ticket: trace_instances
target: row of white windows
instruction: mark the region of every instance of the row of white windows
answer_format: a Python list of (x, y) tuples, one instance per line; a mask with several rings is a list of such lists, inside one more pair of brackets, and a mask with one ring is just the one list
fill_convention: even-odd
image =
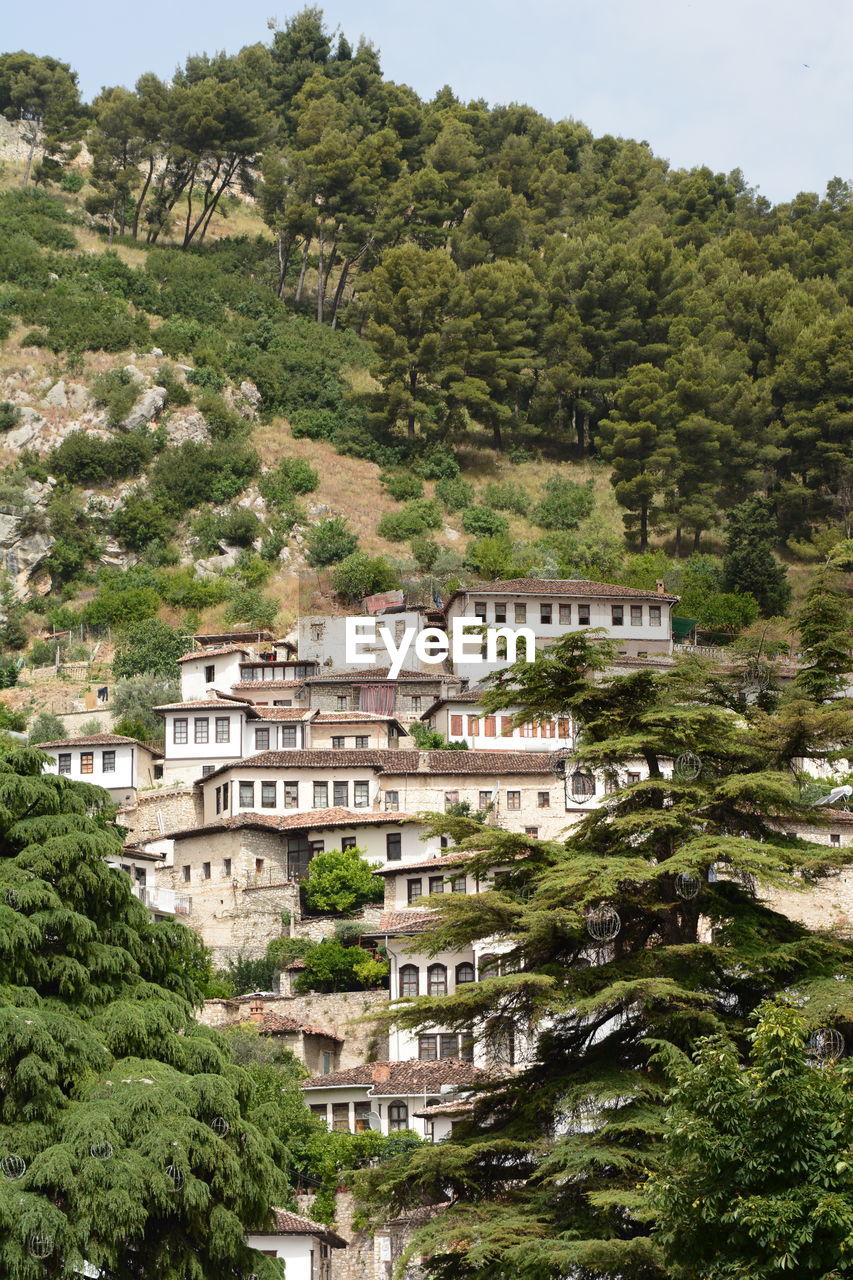
[[(254, 729), (254, 751), (264, 751), (276, 746), (281, 749), (296, 748), (299, 744), (299, 725), (278, 725), (278, 742), (275, 741), (275, 730), (267, 727)], [(193, 717), (193, 743), (202, 745), (210, 742), (210, 717)], [(214, 718), (214, 742), (219, 743), (229, 743), (231, 739), (230, 716)], [(177, 717), (173, 723), (173, 742), (180, 745), (189, 743), (189, 717)], [(366, 750), (369, 746), (369, 735), (356, 735), (352, 740), (353, 748)], [(347, 745), (346, 736), (333, 736), (332, 748), (345, 749)]]
[[(397, 861), (401, 860), (402, 832), (387, 832), (385, 836), (386, 859)], [(325, 841), (320, 838), (307, 842), (308, 860), (320, 853), (325, 852)], [(357, 836), (342, 836), (340, 844), (341, 851), (358, 848)], [(220, 873), (221, 878), (230, 879), (232, 875), (232, 858), (223, 858)], [(262, 858), (255, 858), (254, 875), (256, 879), (261, 879), (265, 874), (266, 861)], [(206, 861), (201, 864), (201, 880), (212, 880), (212, 862)], [(192, 864), (184, 864), (182, 868), (182, 880), (186, 883), (192, 882)], [(291, 838), (288, 843), (288, 855), (295, 853), (294, 846), (299, 843), (299, 838)]]
[[(285, 781), (280, 784), (274, 781), (238, 781), (236, 785), (238, 790), (237, 800), (239, 809), (254, 809), (257, 797), (261, 809), (276, 809), (281, 796), (281, 808), (299, 810), (300, 785), (298, 781)], [(312, 784), (312, 809), (323, 809), (334, 807), (350, 808), (350, 796), (352, 808), (367, 808), (370, 804), (370, 784), (366, 781), (316, 782)], [(226, 782), (215, 788), (215, 809), (217, 814), (228, 811), (231, 794), (230, 784)]]
[[(108, 773), (115, 772), (116, 766), (116, 750), (103, 750), (101, 754), (101, 773)], [(95, 753), (91, 751), (80, 751), (79, 772), (83, 774), (94, 774), (94, 759)], [(72, 753), (59, 753), (57, 758), (58, 768), (58, 773), (67, 775), (72, 773)]]
[[(479, 980), (517, 971), (517, 966), (512, 956), (498, 956), (490, 954), (480, 957)], [(420, 970), (417, 965), (409, 963), (400, 967), (398, 979), (400, 997), (416, 997), (422, 994)], [(427, 966), (425, 994), (432, 996), (443, 996), (448, 994), (448, 967), (440, 962)], [(458, 986), (476, 982), (478, 979), (474, 964), (470, 962), (461, 962), (455, 966), (455, 985)], [(449, 1054), (439, 1056), (454, 1056)]]
[[(560, 603), (556, 607), (556, 619), (560, 625), (572, 625), (574, 616), (577, 626), (591, 626), (591, 606), (587, 604)], [(555, 625), (555, 607), (552, 603), (540, 602), (539, 607), (539, 625)], [(644, 625), (644, 606), (639, 604), (627, 606), (631, 626), (640, 626)], [(626, 619), (626, 605), (610, 605), (612, 626), (623, 626)], [(662, 606), (651, 604), (648, 608), (648, 626), (657, 627), (662, 626)], [(494, 602), (494, 624), (507, 624), (507, 602)], [(527, 603), (516, 603), (513, 607), (513, 622), (526, 624), (528, 615)], [(474, 602), (474, 616), (484, 622), (488, 620), (488, 602)]]

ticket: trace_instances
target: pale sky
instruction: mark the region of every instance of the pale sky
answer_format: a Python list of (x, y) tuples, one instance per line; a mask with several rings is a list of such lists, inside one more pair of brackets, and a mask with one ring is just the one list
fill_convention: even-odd
[[(481, 97), (492, 103), (525, 102), (552, 118), (574, 117), (594, 131), (647, 140), (655, 152), (678, 168), (705, 164), (716, 170), (742, 169), (747, 181), (776, 203), (805, 190), (822, 192), (831, 177), (853, 178), (850, 125), (853, 103), (853, 2), (847, 0), (540, 0), (328, 0), (322, 5), (330, 26), (340, 26), (353, 44), (362, 33), (379, 48), (385, 76), (409, 84), (425, 99), (446, 83), (464, 100)], [(268, 39), (267, 18), (285, 19), (303, 5), (297, 0), (282, 9), (280, 0), (150, 0), (141, 5), (120, 0), (50, 0), (13, 6), (6, 0), (0, 34), (3, 48), (49, 53), (73, 64), (87, 99), (106, 84), (131, 83), (148, 69), (166, 78), (189, 52), (237, 51), (242, 45)]]

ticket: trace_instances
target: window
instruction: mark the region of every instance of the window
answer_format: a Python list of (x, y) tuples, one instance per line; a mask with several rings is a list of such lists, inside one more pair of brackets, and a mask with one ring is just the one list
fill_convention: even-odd
[(58, 759), (59, 769), (59, 773), (71, 773), (71, 751), (60, 751)]
[(223, 858), (223, 876), (230, 877), (232, 873), (232, 862), (231, 858)]
[(94, 752), (81, 752), (80, 761), (80, 768), (81, 774), (92, 774), (94, 771)]
[(539, 791), (537, 794), (537, 807), (542, 808), (550, 808), (550, 793), (547, 791)]
[(215, 808), (217, 814), (221, 812), (222, 804), (222, 790), (221, 786), (217, 786), (215, 790)]
[(460, 738), (462, 735), (462, 716), (450, 716), (450, 736), (453, 738)]
[(335, 1131), (349, 1131), (349, 1103), (332, 1103), (332, 1129)]
[(191, 865), (184, 865), (182, 868), (182, 881), (185, 883), (189, 883), (191, 880)]
[(194, 719), (194, 742), (198, 744), (204, 744), (209, 742), (209, 719), (206, 717)]
[(384, 806), (386, 811), (399, 811), (399, 792), (395, 790), (389, 790), (384, 793)]
[(215, 719), (215, 739), (217, 743), (228, 743), (230, 740), (230, 717), (226, 716), (222, 716)]
[(624, 622), (624, 607), (621, 605), (613, 605), (611, 608), (611, 624), (614, 626), (622, 626)]
[(116, 754), (114, 750), (106, 750), (102, 752), (102, 773), (109, 773), (115, 772), (116, 764)]
[(532, 838), (538, 838), (539, 828), (534, 826), (526, 826), (524, 829), (524, 833), (528, 836)]
[(435, 1140), (435, 1125), (433, 1119), (424, 1119), (424, 1136), (425, 1140), (433, 1144)]
[(222, 787), (223, 809), (227, 811), (229, 806), (229, 790), (230, 784), (226, 781)]
[(391, 861), (401, 860), (402, 853), (401, 846), (401, 833), (388, 833), (386, 836), (386, 860)]
[(577, 771), (572, 775), (570, 785), (572, 797), (576, 800), (583, 801), (595, 795), (595, 781), (593, 776), (587, 773)]
[(367, 749), (369, 744), (369, 735), (357, 735), (354, 740), (354, 745), (356, 749)]
[(340, 694), (336, 696), (336, 709), (342, 711), (347, 710), (347, 694)]
[(473, 964), (465, 962), (456, 966), (456, 973), (455, 978), (457, 986), (462, 984), (473, 983), (475, 980), (475, 972)]
[(357, 841), (355, 836), (344, 836), (341, 840), (341, 850), (345, 851), (349, 849), (353, 849), (357, 847)]
[(830, 843), (832, 847), (840, 847), (841, 839), (839, 833), (830, 833)]
[(483, 734), (487, 737), (496, 737), (496, 718), (493, 716), (485, 716), (483, 723)]
[(322, 1056), (322, 1074), (329, 1074), (332, 1069), (332, 1054), (328, 1051), (323, 1051)]
[(408, 1129), (408, 1106), (402, 1101), (391, 1103), (388, 1110), (389, 1122), (389, 1130), (392, 1132), (398, 1132)]
[(466, 876), (464, 876), (454, 878), (451, 882), (451, 892), (455, 894), (465, 894), (467, 890)]
[(479, 974), (481, 980), (494, 976), (498, 976), (500, 969), (500, 965), (499, 958), (492, 954), (486, 954), (480, 957), (479, 968)]
[(568, 604), (561, 603), (559, 606), (559, 621), (561, 625), (570, 625), (572, 620), (571, 613), (572, 607), (570, 603)]
[(506, 602), (495, 602), (494, 608), (495, 624), (505, 624), (507, 619), (506, 606)]
[(418, 1038), (418, 1056), (420, 1060), (432, 1061), (437, 1059), (438, 1053), (438, 1039), (436, 1035), (420, 1035)]
[(208, 880), (211, 878), (211, 862), (204, 862), (202, 865), (202, 871), (203, 879)]
[(421, 878), (415, 878), (407, 880), (407, 901), (409, 905), (422, 896), (423, 891)]
[(255, 874), (256, 878), (260, 878), (263, 875), (265, 863), (265, 859), (255, 857)]
[(410, 699), (412, 712), (420, 712), (422, 709), (422, 699), (420, 695), (413, 695)]
[(459, 1052), (459, 1044), (458, 1037), (453, 1034), (439, 1034), (439, 1058), (444, 1059), (452, 1059), (457, 1057)]
[(333, 783), (333, 804), (336, 806), (347, 807), (349, 802), (349, 784), (346, 782), (339, 782), (337, 781)]
[(202, 777), (206, 777), (211, 775), (215, 770), (215, 766), (212, 764), (207, 764), (202, 766)]
[(508, 811), (518, 811), (521, 807), (521, 790), (508, 790), (506, 794), (506, 806)]
[(312, 808), (328, 808), (328, 783), (324, 781), (320, 782), (315, 781), (313, 784), (312, 803)]
[(446, 811), (453, 806), (459, 804), (459, 793), (456, 789), (451, 791), (445, 791), (444, 796), (444, 806)]
[(520, 603), (516, 603), (514, 606), (514, 621), (517, 623), (526, 623), (526, 604)]
[(266, 781), (261, 783), (261, 808), (275, 808), (276, 802), (276, 794), (277, 784), (273, 781)]
[(447, 969), (445, 965), (437, 963), (429, 966), (427, 970), (427, 993), (431, 996), (442, 996), (447, 994)]
[(578, 604), (578, 626), (590, 626), (590, 605)]
[(358, 781), (353, 783), (353, 807), (368, 807), (369, 803), (369, 783), (365, 781)]
[(657, 627), (661, 625), (661, 606), (657, 605), (649, 605), (649, 625)]
[(428, 882), (429, 884), (429, 894), (440, 894), (444, 892), (444, 880), (442, 876), (430, 877)]
[(292, 702), (291, 698), (286, 700), (273, 700), (273, 706), (292, 707)]
[(289, 782), (285, 781), (283, 785), (284, 789), (283, 806), (286, 809), (294, 809), (298, 808), (298, 783), (294, 781)]
[(281, 727), (280, 731), (281, 735), (281, 748), (295, 748), (297, 745), (297, 725), (286, 725)]
[(204, 670), (204, 679), (206, 684), (209, 685), (213, 683), (215, 679), (215, 664), (206, 664)]
[(173, 719), (173, 742), (176, 744), (186, 744), (188, 741), (188, 719), (183, 717)]
[(641, 605), (630, 605), (630, 618), (632, 626), (641, 626), (643, 621), (643, 611)]
[(627, 781), (628, 785), (639, 783), (641, 774), (638, 772), (628, 772), (627, 777)]
[(252, 808), (254, 805), (254, 782), (241, 781), (239, 784), (239, 808)]
[(333, 750), (334, 749), (345, 749), (346, 738), (342, 736), (333, 736), (331, 740)]
[(461, 1036), (460, 1058), (464, 1061), (469, 1062), (473, 1062), (474, 1054), (474, 1040), (471, 1034)]
[(405, 964), (400, 968), (399, 975), (399, 992), (401, 997), (415, 997), (419, 995), (419, 970), (417, 966), (413, 964)]
[(355, 1132), (365, 1132), (369, 1130), (370, 1103), (365, 1101), (359, 1102), (354, 1102), (354, 1126)]
[(311, 1104), (310, 1107), (311, 1112), (319, 1117), (327, 1124), (327, 1104)]
[(491, 791), (487, 790), (480, 790), (478, 794), (478, 809), (482, 810), (487, 808), (491, 803)]
[(270, 746), (270, 729), (255, 729), (255, 751), (268, 750)]
[(323, 640), (324, 630), (324, 624), (322, 623), (314, 623), (310, 624), (310, 632), (311, 640), (315, 642)]
[(474, 602), (474, 617), (481, 621), (485, 622), (487, 618), (487, 602)]
[(540, 623), (544, 625), (551, 625), (552, 621), (552, 605), (549, 603), (540, 603)]

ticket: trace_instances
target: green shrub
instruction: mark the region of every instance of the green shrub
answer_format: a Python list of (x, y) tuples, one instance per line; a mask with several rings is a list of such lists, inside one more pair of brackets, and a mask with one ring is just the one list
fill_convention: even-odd
[(178, 517), (205, 502), (219, 503), (227, 501), (239, 495), (259, 470), (259, 458), (253, 450), (240, 443), (219, 441), (208, 444), (189, 441), (160, 454), (150, 476), (153, 494), (164, 503), (168, 512)]
[(10, 430), (16, 426), (20, 417), (20, 410), (12, 403), (5, 401), (0, 401), (0, 432), (4, 433)]
[(30, 722), (27, 732), (27, 739), (30, 744), (67, 739), (68, 735), (62, 722), (56, 714), (52, 712), (43, 711), (36, 714)]
[(30, 666), (35, 667), (54, 665), (57, 661), (61, 661), (61, 652), (62, 646), (60, 640), (50, 639), (35, 639), (27, 652), (27, 661)]
[(330, 850), (316, 855), (310, 862), (308, 877), (302, 885), (306, 904), (311, 911), (324, 914), (347, 914), (369, 903), (381, 902), (384, 895), (384, 887), (358, 849), (353, 848), (345, 850)]
[(157, 441), (155, 436), (144, 427), (117, 437), (104, 439), (84, 431), (73, 432), (63, 440), (50, 456), (49, 462), (51, 473), (66, 477), (71, 483), (86, 486), (102, 484), (107, 481), (123, 479), (137, 475), (146, 467), (153, 457)]
[(558, 476), (553, 476), (547, 481), (543, 497), (531, 512), (531, 520), (540, 527), (551, 530), (570, 530), (576, 528), (581, 520), (591, 515), (594, 505), (594, 494), (592, 480), (582, 484), (573, 482)]
[(303, 438), (333, 440), (340, 429), (346, 425), (346, 416), (343, 412), (327, 409), (301, 409), (292, 413), (290, 420), (294, 438)]
[(507, 482), (488, 482), (484, 488), (482, 495), (482, 504), (496, 510), (509, 511), (522, 516), (527, 514), (530, 508), (530, 498), (523, 486)]
[(200, 552), (205, 555), (218, 554), (221, 544), (249, 548), (261, 532), (262, 527), (258, 517), (247, 508), (233, 506), (219, 514), (215, 514), (208, 508), (204, 509), (192, 524), (192, 532)]
[(436, 496), (443, 504), (448, 512), (453, 512), (465, 509), (473, 502), (474, 492), (472, 486), (457, 476), (440, 479), (436, 485)]
[(40, 326), (24, 336), (25, 344), (43, 346), (57, 353), (64, 351), (78, 353), (85, 350), (126, 351), (150, 346), (150, 330), (146, 317), (131, 312), (125, 302), (100, 292), (83, 290), (75, 281), (60, 281), (42, 290), (18, 295), (16, 306), (23, 322)]
[(176, 527), (175, 520), (164, 511), (161, 504), (144, 491), (138, 491), (129, 495), (113, 515), (110, 522), (111, 533), (124, 546), (140, 552), (154, 542), (166, 543), (173, 535)]
[(337, 564), (332, 575), (332, 586), (336, 593), (350, 600), (359, 600), (371, 595), (398, 588), (400, 584), (400, 579), (395, 569), (381, 556), (372, 557), (362, 551), (356, 551)]
[(61, 190), (70, 193), (78, 193), (85, 184), (86, 178), (80, 171), (64, 169), (59, 179), (59, 185)]
[(472, 505), (463, 512), (462, 522), (464, 530), (468, 533), (478, 536), (495, 536), (508, 534), (508, 524), (505, 517), (487, 507)]
[(210, 391), (205, 391), (197, 397), (196, 403), (209, 428), (211, 437), (216, 440), (223, 440), (231, 438), (246, 431), (247, 423), (238, 413), (229, 406), (222, 396)]
[(158, 367), (155, 377), (156, 384), (164, 388), (166, 392), (169, 406), (173, 408), (182, 407), (191, 403), (192, 398), (190, 390), (184, 382), (179, 379), (173, 367), (167, 364), (162, 364)]
[[(128, 620), (128, 625), (124, 626), (116, 647), (113, 669), (115, 679), (124, 680), (145, 676), (173, 680), (177, 679), (179, 672), (177, 661), (184, 649), (184, 644), (178, 632), (160, 619), (152, 617), (141, 622)], [(139, 707), (128, 702), (115, 705), (117, 713), (138, 713)]]
[(84, 620), (91, 625), (126, 625), (130, 623), (155, 618), (160, 606), (160, 595), (155, 589), (148, 587), (132, 587), (125, 589), (110, 589), (102, 590), (84, 607)]
[(395, 472), (391, 473), (385, 472), (380, 478), (389, 495), (396, 500), (404, 501), (423, 497), (423, 482), (419, 477), (407, 472)]
[(407, 503), (398, 511), (385, 513), (379, 521), (378, 535), (391, 541), (404, 541), (433, 529), (440, 528), (443, 522), (438, 503), (430, 499), (416, 499)]
[(526, 576), (532, 566), (533, 557), (529, 549), (517, 547), (506, 534), (482, 536), (467, 545), (464, 563), (481, 578), (491, 581), (522, 576)]
[(410, 545), (413, 556), (419, 568), (428, 572), (434, 568), (440, 554), (441, 549), (437, 543), (423, 536), (419, 535), (411, 539)]
[(316, 991), (328, 992), (361, 990), (381, 986), (388, 972), (388, 962), (374, 960), (372, 956), (359, 946), (346, 946), (335, 939), (325, 939), (305, 953), (305, 967), (300, 973), (294, 985), (299, 992)]
[(357, 550), (358, 540), (344, 519), (336, 516), (322, 521), (311, 528), (306, 538), (306, 558), (309, 565), (321, 567), (340, 562)]
[(264, 596), (258, 588), (246, 588), (237, 592), (232, 598), (225, 611), (224, 618), (226, 626), (244, 625), (254, 629), (262, 629), (273, 628), (278, 614), (278, 607), (275, 601)]
[(96, 404), (106, 409), (109, 423), (113, 426), (119, 426), (129, 414), (139, 395), (139, 384), (125, 369), (111, 369), (97, 375), (92, 382), (91, 391)]
[(165, 572), (158, 575), (160, 592), (164, 602), (175, 607), (190, 610), (200, 610), (213, 607), (227, 600), (233, 593), (233, 587), (229, 580), (221, 576), (196, 578), (192, 567), (183, 567), (173, 572)]
[(308, 493), (316, 490), (319, 484), (319, 476), (315, 469), (304, 459), (292, 457), (282, 459), (276, 468), (262, 476), (259, 483), (259, 488), (266, 501), (277, 508), (286, 508), (291, 504), (295, 495)]
[(412, 464), (412, 469), (425, 480), (451, 479), (460, 475), (459, 464), (451, 448), (447, 446), (436, 446)]

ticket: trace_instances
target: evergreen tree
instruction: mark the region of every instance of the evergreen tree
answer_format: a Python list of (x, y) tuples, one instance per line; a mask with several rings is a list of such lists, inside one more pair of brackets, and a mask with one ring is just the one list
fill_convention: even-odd
[(797, 1010), (771, 1005), (764, 1007), (757, 1029), (751, 1033), (751, 1060), (745, 1070), (735, 1045), (722, 1036), (703, 1041), (693, 1063), (673, 1054), (667, 1070), (674, 1080), (661, 1171), (650, 1187), (650, 1201), (656, 1213), (655, 1234), (667, 1274), (675, 1280), (725, 1280), (822, 1279), (849, 1271), (849, 1243), (853, 1229), (853, 1169), (849, 1161), (853, 1132), (850, 1067), (830, 1059), (821, 1065), (809, 1054), (806, 1023)]
[(853, 610), (848, 597), (825, 571), (817, 577), (807, 592), (804, 603), (796, 615), (795, 620), (800, 636), (802, 666), (798, 672), (794, 683), (796, 690), (816, 702), (823, 702), (838, 695), (844, 689), (853, 666)]
[[(699, 664), (688, 663), (669, 675), (602, 676), (605, 650), (579, 633), (558, 641), (531, 666), (521, 662), (499, 674), (482, 704), (488, 713), (522, 705), (524, 720), (571, 714), (579, 731), (577, 751), (566, 766), (568, 798), (606, 782), (607, 799), (578, 823), (565, 843), (540, 841), (450, 817), (434, 823), (468, 852), (467, 871), (495, 885), (474, 897), (436, 900), (436, 929), (424, 937), (431, 952), (472, 946), (509, 948), (503, 971), (439, 999), (423, 997), (388, 1015), (402, 1025), (471, 1030), (488, 1046), (508, 1023), (533, 1046), (529, 1063), (478, 1093), (471, 1123), (457, 1125), (450, 1139), (365, 1175), (367, 1194), (383, 1213), (416, 1204), (447, 1205), (418, 1237), (415, 1248), (429, 1256), (428, 1273), (435, 1278), (554, 1280), (564, 1276), (651, 1279), (662, 1274), (637, 1186), (659, 1163), (666, 1080), (652, 1052), (659, 1041), (687, 1051), (700, 1037), (727, 1031), (739, 1041), (759, 1003), (786, 988), (794, 988), (810, 1023), (844, 1021), (853, 1010), (850, 943), (793, 922), (772, 910), (760, 895), (768, 887), (793, 885), (853, 856), (784, 836), (766, 815), (802, 814), (790, 760), (837, 744), (843, 723), (834, 713), (792, 713), (780, 720), (757, 710), (738, 709)], [(638, 759), (647, 765), (648, 778), (627, 787), (619, 783)]]
[(724, 578), (727, 589), (736, 592), (749, 592), (756, 598), (763, 616), (776, 616), (785, 614), (791, 595), (785, 566), (777, 564), (772, 555), (772, 546), (775, 534), (775, 522), (769, 505), (765, 499), (755, 495), (739, 505), (729, 515), (724, 563)]
[(122, 853), (118, 831), (109, 823), (109, 800), (103, 791), (42, 771), (45, 756), (30, 749), (2, 750), (0, 772), (0, 1273), (9, 1280), (77, 1275), (86, 1263), (107, 1280), (230, 1280), (250, 1272), (273, 1280), (275, 1266), (244, 1246), (245, 1232), (266, 1225), (270, 1206), (286, 1193), (274, 1162), (276, 1149), (253, 1123), (250, 1083), (215, 1035), (195, 1022), (192, 1007), (201, 1000), (196, 982), (204, 970), (203, 951), (193, 932), (175, 924), (151, 924), (127, 877), (106, 865)]

